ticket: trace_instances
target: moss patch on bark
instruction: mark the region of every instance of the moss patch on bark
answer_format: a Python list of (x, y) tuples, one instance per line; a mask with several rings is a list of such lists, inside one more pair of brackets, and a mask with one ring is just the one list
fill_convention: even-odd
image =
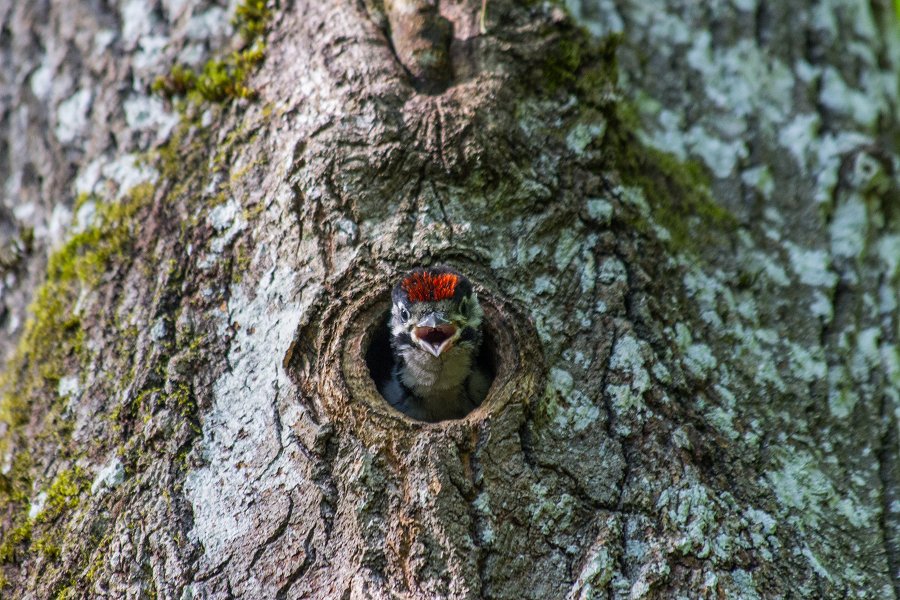
[(0, 452), (9, 466), (0, 479), (0, 511), (6, 526), (0, 544), (0, 565), (15, 561), (20, 553), (31, 552), (50, 558), (59, 555), (61, 529), (53, 528), (32, 540), (32, 528), (53, 522), (75, 507), (87, 476), (77, 467), (61, 471), (48, 489), (43, 510), (34, 518), (28, 515), (34, 476), (29, 451), (18, 449), (28, 447), (27, 438), (51, 441), (64, 464), (72, 461), (84, 451), (71, 445), (72, 421), (66, 414), (66, 396), (60, 393), (60, 382), (69, 373), (79, 374), (90, 361), (79, 301), (83, 294), (99, 285), (102, 278), (128, 259), (135, 235), (137, 214), (150, 203), (153, 191), (149, 184), (136, 187), (119, 202), (97, 202), (93, 223), (73, 236), (48, 259), (47, 279), (38, 289), (30, 309), (31, 315), (16, 351), (0, 377), (0, 420), (8, 429), (0, 440)]
[(190, 102), (199, 104), (204, 102), (225, 103), (235, 99), (251, 99), (256, 97), (256, 92), (245, 83), (252, 71), (264, 60), (266, 48), (263, 38), (270, 15), (264, 0), (244, 0), (236, 9), (232, 24), (238, 31), (244, 45), (242, 49), (209, 60), (198, 71), (186, 65), (176, 64), (168, 74), (157, 77), (151, 86), (152, 91), (167, 98), (184, 97)]

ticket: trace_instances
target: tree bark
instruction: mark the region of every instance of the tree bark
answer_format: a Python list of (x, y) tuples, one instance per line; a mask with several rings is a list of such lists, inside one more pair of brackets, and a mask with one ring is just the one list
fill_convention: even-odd
[[(900, 23), (888, 0), (778, 3), (753, 0), (711, 3), (597, 0), (551, 4), (466, 0), (412, 0), (245, 3), (224, 7), (212, 2), (28, 3), (0, 0), (0, 328), (0, 351), (8, 357), (0, 378), (0, 507), (3, 598), (895, 598), (900, 596), (900, 350), (898, 346)], [(390, 287), (405, 269), (448, 263), (470, 276), (487, 311), (485, 359), (496, 375), (486, 402), (464, 419), (432, 424), (415, 421), (391, 409), (376, 391)]]

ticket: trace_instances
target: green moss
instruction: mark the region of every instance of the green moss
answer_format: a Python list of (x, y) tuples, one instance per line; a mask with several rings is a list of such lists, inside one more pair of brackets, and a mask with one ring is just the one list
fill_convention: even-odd
[(558, 43), (552, 46), (553, 50), (544, 66), (542, 75), (548, 85), (553, 89), (573, 83), (577, 75), (577, 71), (582, 63), (584, 46), (580, 41), (568, 38), (561, 38)]
[(252, 261), (252, 257), (244, 244), (240, 244), (235, 248), (233, 261), (231, 267), (231, 280), (233, 284), (239, 284), (243, 279), (244, 274), (248, 272)]
[(54, 480), (46, 492), (47, 496), (43, 510), (35, 519), (36, 523), (41, 524), (54, 522), (67, 512), (77, 507), (81, 493), (87, 489), (89, 481), (84, 471), (77, 467), (61, 472)]
[(49, 533), (40, 537), (33, 542), (31, 546), (31, 550), (41, 555), (46, 559), (54, 562), (58, 560), (61, 553), (61, 549), (57, 543), (56, 536)]
[[(648, 235), (656, 235), (654, 224), (664, 227), (671, 235), (667, 243), (677, 250), (696, 251), (705, 246), (710, 246), (739, 225), (734, 216), (712, 198), (710, 191), (711, 178), (704, 165), (695, 161), (680, 161), (674, 155), (646, 146), (638, 137), (640, 121), (632, 105), (621, 100), (616, 88), (618, 70), (616, 56), (622, 36), (614, 35), (598, 41), (583, 29), (570, 24), (563, 24), (548, 32), (546, 59), (534, 69), (528, 83), (543, 93), (553, 95), (561, 90), (576, 97), (581, 107), (580, 117), (605, 124), (604, 133), (598, 143), (602, 144), (603, 169), (608, 172), (617, 174), (624, 185), (640, 188), (651, 210), (650, 219), (636, 211), (623, 211), (629, 226)], [(560, 129), (560, 141), (564, 142), (568, 132), (580, 123), (570, 123), (569, 127)]]
[[(546, 58), (525, 82), (543, 94), (554, 95), (562, 92), (577, 99), (580, 107), (578, 118), (588, 118), (593, 123), (603, 123), (603, 135), (600, 143), (604, 170), (618, 175), (623, 184), (641, 189), (651, 209), (650, 219), (636, 211), (623, 211), (623, 216), (631, 227), (648, 235), (656, 235), (655, 223), (669, 231), (670, 237), (666, 242), (678, 250), (696, 251), (711, 244), (716, 236), (729, 233), (739, 225), (733, 215), (713, 199), (710, 190), (711, 177), (700, 162), (678, 160), (674, 155), (652, 148), (642, 143), (637, 134), (641, 125), (637, 114), (630, 104), (620, 99), (620, 92), (616, 89), (618, 68), (615, 57), (622, 37), (614, 34), (600, 41), (568, 20), (546, 32)], [(560, 141), (564, 143), (568, 131), (582, 123), (572, 122), (558, 129)], [(533, 96), (531, 89), (524, 96)]]
[(132, 189), (122, 202), (98, 203), (94, 224), (86, 230), (76, 234), (58, 251), (53, 254), (48, 261), (48, 280), (66, 283), (74, 279), (91, 286), (96, 285), (99, 278), (106, 270), (113, 259), (121, 257), (130, 244), (133, 235), (132, 228), (133, 222), (132, 218), (138, 209), (147, 204), (153, 193), (153, 187), (149, 184), (141, 184)]
[(62, 589), (55, 595), (54, 600), (71, 600), (77, 597), (77, 591), (74, 585), (67, 585)]
[[(617, 173), (623, 184), (641, 189), (651, 209), (653, 221), (667, 230), (671, 236), (669, 243), (678, 249), (696, 250), (710, 243), (715, 236), (738, 226), (732, 214), (714, 201), (710, 193), (711, 178), (705, 167), (697, 161), (681, 161), (671, 154), (646, 146), (637, 136), (641, 121), (632, 105), (620, 99), (616, 88), (618, 66), (615, 58), (622, 36), (614, 35), (598, 42), (582, 29), (564, 32), (564, 38), (554, 45), (544, 65), (539, 71), (545, 89), (552, 92), (560, 87), (575, 95), (582, 106), (581, 114), (586, 115), (592, 109), (597, 112), (597, 119), (606, 121), (602, 154), (608, 171)], [(634, 213), (630, 225), (639, 230), (650, 234), (654, 224)]]
[[(604, 142), (604, 153), (625, 185), (641, 188), (651, 208), (653, 220), (667, 230), (671, 236), (669, 243), (676, 249), (695, 251), (714, 242), (717, 235), (730, 232), (738, 226), (736, 218), (726, 209), (715, 202), (710, 193), (711, 178), (705, 167), (697, 161), (680, 161), (673, 155), (644, 145), (637, 137), (638, 121), (636, 113), (628, 103), (620, 102), (608, 116), (609, 122)], [(636, 215), (631, 224), (638, 230), (649, 232), (651, 224)]]
[[(0, 563), (17, 562), (16, 551), (20, 549), (42, 557), (47, 573), (57, 572), (64, 545), (71, 536), (71, 531), (66, 525), (65, 519), (79, 506), (81, 496), (89, 489), (89, 480), (86, 474), (78, 467), (61, 471), (45, 491), (46, 495), (42, 511), (32, 519), (25, 516), (17, 526), (4, 538), (0, 551)], [(54, 597), (75, 597), (66, 594), (68, 589), (74, 595), (75, 579), (70, 573), (69, 584), (64, 586)], [(6, 581), (0, 577), (0, 588), (6, 585)]]
[[(214, 168), (221, 170), (229, 169), (233, 162), (233, 154), (236, 142), (241, 141), (252, 142), (255, 138), (255, 133), (245, 137), (245, 131), (243, 126), (239, 125), (226, 134), (222, 144), (219, 145), (212, 162)], [(226, 197), (223, 201), (228, 199)]]
[(215, 59), (208, 61), (202, 70), (197, 76), (194, 91), (202, 99), (211, 102), (223, 102), (238, 98), (252, 98), (256, 97), (256, 92), (247, 86), (245, 82), (251, 70), (264, 59), (265, 47), (263, 43), (258, 43), (249, 49), (232, 53), (224, 59)]
[(116, 406), (109, 414), (109, 418), (113, 425), (114, 431), (121, 432), (125, 425), (131, 423), (143, 413), (142, 422), (146, 423), (151, 417), (156, 408), (155, 398), (163, 393), (163, 388), (152, 384), (151, 386), (139, 391), (131, 401), (123, 405)]
[(245, 84), (252, 70), (264, 60), (266, 47), (262, 37), (265, 32), (270, 15), (264, 0), (246, 0), (237, 7), (232, 23), (238, 30), (244, 42), (244, 48), (221, 57), (212, 58), (198, 72), (185, 65), (175, 65), (170, 73), (157, 77), (151, 86), (151, 90), (167, 98), (182, 97), (198, 104), (205, 102), (226, 103), (234, 99), (254, 99), (257, 93)]
[(199, 129), (197, 125), (188, 118), (188, 113), (184, 112), (182, 121), (175, 129), (169, 139), (151, 158), (161, 172), (161, 179), (170, 185), (167, 196), (171, 199), (178, 198), (185, 187), (185, 175), (200, 175), (206, 171), (202, 162), (206, 157), (207, 147), (205, 137), (191, 134)]
[[(47, 279), (36, 291), (26, 326), (16, 350), (0, 378), (0, 417), (11, 429), (0, 441), (0, 453), (10, 452), (18, 437), (25, 446), (22, 429), (28, 423), (31, 441), (42, 440), (56, 448), (59, 457), (64, 459), (73, 453), (69, 445), (73, 423), (63, 416), (62, 400), (57, 397), (57, 387), (60, 379), (67, 374), (80, 371), (89, 359), (82, 317), (73, 310), (84, 289), (96, 286), (102, 277), (116, 265), (128, 260), (133, 241), (135, 216), (151, 199), (154, 189), (147, 184), (135, 188), (119, 203), (97, 203), (95, 221), (89, 228), (71, 237), (68, 242), (48, 258)], [(60, 554), (63, 543), (63, 528), (53, 523), (77, 506), (79, 495), (86, 485), (87, 477), (78, 469), (63, 472), (49, 486), (43, 511), (33, 520), (27, 517), (31, 487), (29, 453), (20, 450), (14, 457), (10, 475), (0, 479), (0, 505), (5, 511), (8, 528), (0, 545), (0, 563), (15, 561), (18, 549), (40, 553), (52, 561)], [(32, 542), (32, 532), (38, 525), (46, 530)], [(89, 197), (80, 197), (82, 205)]]
[[(141, 418), (164, 405), (198, 432), (197, 401), (189, 384), (175, 384), (173, 392), (165, 380), (168, 364), (175, 356), (184, 361), (186, 349), (190, 362), (204, 360), (203, 337), (187, 331), (182, 339), (168, 340), (149, 355), (151, 375), (136, 390), (132, 355), (139, 335), (133, 322), (114, 306), (93, 302), (92, 289), (115, 299), (115, 274), (130, 265), (157, 264), (156, 272), (147, 273), (148, 282), (163, 281), (165, 290), (156, 293), (178, 296), (183, 290), (187, 258), (176, 250), (176, 259), (164, 264), (171, 273), (161, 280), (158, 276), (160, 260), (135, 258), (142, 217), (154, 198), (159, 199), (157, 209), (187, 218), (157, 221), (160, 227), (171, 227), (182, 248), (205, 241), (193, 225), (202, 220), (211, 202), (226, 197), (227, 188), (248, 169), (230, 176), (232, 147), (245, 143), (257, 128), (232, 131), (222, 143), (212, 139), (221, 132), (201, 127), (198, 122), (201, 112), (193, 105), (183, 112), (183, 122), (163, 149), (146, 157), (160, 173), (159, 186), (141, 185), (120, 202), (110, 204), (85, 193), (76, 198), (76, 209), (91, 201), (96, 205), (91, 226), (73, 236), (48, 259), (46, 280), (36, 291), (29, 318), (14, 355), (0, 376), (0, 418), (9, 425), (9, 431), (0, 441), (0, 459), (14, 448), (12, 470), (0, 479), (0, 508), (4, 527), (0, 541), (0, 565), (5, 564), (7, 576), (23, 565), (44, 565), (58, 597), (78, 596), (86, 590), (79, 574), (101, 570), (102, 554), (92, 538), (72, 543), (72, 522), (88, 478), (78, 470), (65, 471), (49, 485), (44, 510), (33, 519), (28, 519), (34, 473), (46, 465), (32, 465), (26, 448), (52, 449), (56, 461), (71, 461), (76, 451), (97, 457), (109, 438), (79, 449), (71, 446), (72, 419), (63, 418), (66, 401), (56, 394), (61, 377), (84, 372), (91, 361), (103, 371), (85, 394), (101, 398), (119, 397), (112, 392), (131, 388), (134, 399), (113, 415), (113, 432), (130, 455), (122, 458), (131, 467), (141, 453), (164, 452), (134, 435)], [(174, 92), (212, 97), (248, 95), (232, 81), (243, 82), (252, 68), (263, 59), (264, 47), (258, 38), (242, 51), (232, 54), (198, 73), (177, 70), (169, 84)], [(241, 12), (241, 31), (258, 36), (262, 30), (259, 17), (267, 16), (264, 4), (247, 2)], [(88, 339), (103, 339), (104, 356), (122, 357), (99, 366)], [(207, 193), (212, 176), (222, 174), (217, 192)], [(212, 164), (213, 152), (225, 147), (222, 164)], [(190, 445), (179, 448), (179, 464), (184, 464)], [(140, 267), (131, 272), (140, 277)]]
[(197, 75), (193, 70), (183, 65), (176, 64), (168, 74), (159, 76), (155, 79), (151, 86), (151, 91), (160, 95), (170, 98), (176, 96), (184, 96), (196, 87)]
[(179, 383), (166, 400), (168, 405), (172, 407), (189, 423), (192, 430), (197, 434), (201, 434), (202, 432), (197, 421), (197, 404), (193, 393), (187, 384)]
[(87, 478), (78, 467), (61, 472), (46, 490), (47, 496), (42, 510), (33, 520), (24, 512), (28, 503), (24, 502), (19, 514), (18, 523), (5, 534), (0, 545), (0, 563), (7, 563), (12, 561), (18, 548), (30, 547), (30, 551), (39, 552), (50, 560), (54, 560), (59, 557), (61, 544), (64, 537), (64, 530), (59, 527), (45, 527), (42, 535), (32, 542), (34, 530), (36, 526), (52, 525), (68, 512), (77, 507), (81, 493), (87, 489)]
[[(106, 550), (112, 537), (108, 534), (102, 536), (92, 533), (89, 546), (94, 548), (93, 555), (82, 564), (89, 564), (88, 568), (69, 569), (67, 577), (56, 584), (56, 590), (52, 592), (52, 597), (58, 600), (72, 599), (84, 596), (84, 591), (90, 589), (103, 565)], [(54, 561), (49, 561), (52, 565)]]
[(31, 466), (31, 458), (28, 450), (22, 450), (15, 455), (8, 473), (0, 476), (0, 510), (5, 510), (10, 503), (15, 504), (27, 503), (29, 499), (28, 492), (31, 488), (31, 480), (29, 473)]
[[(261, 215), (265, 208), (263, 201), (259, 201), (248, 207), (245, 207), (242, 211), (242, 216), (245, 221), (251, 222)], [(248, 259), (248, 265), (249, 263), (249, 257)]]
[(64, 471), (57, 476), (47, 491), (47, 497), (43, 509), (34, 520), (35, 525), (46, 525), (41, 536), (34, 540), (29, 551), (38, 553), (50, 562), (54, 562), (60, 557), (61, 549), (66, 537), (66, 528), (59, 523), (60, 519), (78, 506), (81, 494), (88, 490), (89, 480), (81, 468), (76, 467), (72, 469)]
[(73, 214), (78, 212), (80, 208), (84, 205), (89, 201), (94, 199), (93, 195), (86, 192), (80, 192), (76, 197), (74, 201), (72, 210)]
[[(29, 476), (31, 465), (30, 454), (26, 451), (18, 453), (8, 474), (0, 477), (3, 487), (0, 497), (0, 510), (13, 518), (6, 522), (8, 528), (3, 531), (0, 541), (0, 564), (10, 563), (15, 557), (17, 549), (30, 542), (34, 523), (28, 516), (29, 500), (28, 493), (31, 489), (31, 480)], [(6, 585), (5, 577), (0, 572), (0, 590)]]
[[(31, 316), (26, 323), (25, 331), (17, 350), (0, 379), (0, 420), (9, 424), (12, 434), (27, 422), (32, 414), (34, 398), (43, 393), (55, 395), (55, 388), (62, 377), (80, 363), (85, 354), (84, 343), (85, 336), (79, 317), (72, 314), (71, 309), (77, 298), (77, 290), (65, 282), (57, 281), (48, 281), (36, 291), (35, 299), (30, 307)], [(10, 451), (11, 435), (6, 435), (0, 442), (0, 453)]]
[(98, 574), (101, 570), (104, 563), (104, 553), (112, 537), (108, 534), (103, 536), (97, 544), (93, 557), (91, 558), (90, 565), (84, 574), (83, 581), (89, 585), (95, 581)]
[[(86, 357), (81, 317), (73, 312), (73, 308), (83, 287), (94, 287), (114, 262), (120, 261), (129, 253), (133, 239), (133, 218), (136, 212), (150, 201), (153, 189), (149, 184), (135, 187), (128, 196), (120, 202), (98, 205), (95, 223), (87, 229), (75, 235), (48, 259), (47, 280), (37, 291), (30, 309), (31, 316), (26, 325), (23, 341), (8, 371), (16, 371), (18, 367), (30, 366), (39, 376), (19, 378), (24, 384), (18, 392), (25, 397), (31, 397), (39, 388), (56, 385), (61, 377), (81, 364)], [(0, 403), (0, 414), (6, 415), (8, 408), (14, 412), (18, 403), (12, 398)], [(24, 420), (13, 415), (13, 424), (21, 424)]]
[(602, 92), (614, 84), (617, 76), (615, 54), (622, 37), (614, 34), (598, 41), (583, 28), (575, 26), (570, 23), (552, 34), (546, 44), (547, 50), (545, 59), (533, 69), (529, 83), (551, 94), (563, 89), (574, 92), (585, 100)]
[(3, 538), (2, 543), (0, 543), (0, 563), (8, 563), (14, 558), (16, 548), (30, 542), (34, 523), (29, 519), (26, 518), (11, 529)]
[(271, 14), (267, 8), (265, 0), (243, 0), (245, 1), (238, 5), (232, 23), (246, 41), (251, 43), (264, 34)]

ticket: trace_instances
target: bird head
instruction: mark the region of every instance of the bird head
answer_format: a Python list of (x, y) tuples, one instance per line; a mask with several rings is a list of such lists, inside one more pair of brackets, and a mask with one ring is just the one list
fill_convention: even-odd
[(416, 350), (428, 353), (438, 358), (455, 348), (471, 352), (477, 349), (481, 338), (480, 328), (483, 314), (476, 295), (469, 280), (456, 270), (445, 266), (428, 268), (417, 268), (406, 274), (393, 288), (390, 327), (395, 351), (402, 352)]

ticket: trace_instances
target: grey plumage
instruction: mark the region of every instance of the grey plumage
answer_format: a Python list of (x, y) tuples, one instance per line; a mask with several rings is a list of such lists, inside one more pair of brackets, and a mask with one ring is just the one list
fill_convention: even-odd
[(467, 279), (458, 272), (447, 267), (437, 267), (430, 269), (416, 269), (395, 286), (392, 296), (393, 304), (389, 322), (394, 363), (390, 378), (382, 387), (382, 394), (391, 405), (413, 418), (431, 422), (462, 417), (478, 406), (486, 396), (490, 383), (488, 375), (475, 362), (481, 343), (481, 325), (483, 313), (476, 295)]

